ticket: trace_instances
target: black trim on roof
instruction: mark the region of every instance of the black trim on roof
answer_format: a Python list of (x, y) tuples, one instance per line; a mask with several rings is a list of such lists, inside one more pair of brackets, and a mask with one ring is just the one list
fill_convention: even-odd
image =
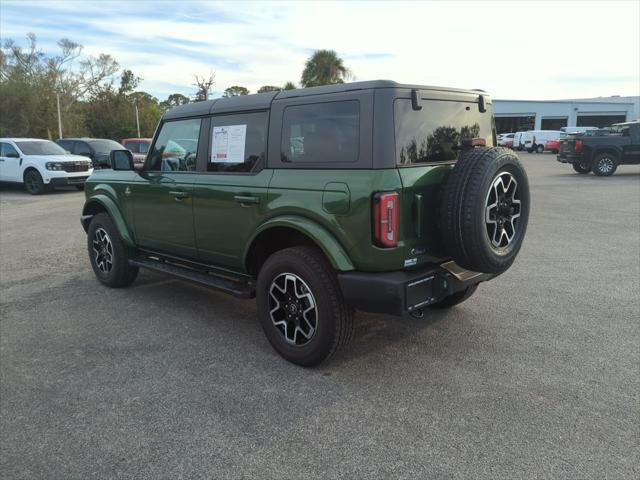
[[(186, 117), (203, 116), (211, 114), (269, 109), (273, 100), (310, 96), (352, 91), (386, 88), (395, 88), (463, 93), (477, 95), (478, 90), (462, 89), (419, 85), (403, 84), (388, 80), (354, 82), (296, 89), (220, 98), (207, 101), (190, 103), (175, 107), (164, 114), (163, 119), (167, 120)], [(485, 95), (486, 100), (491, 103), (487, 95)]]

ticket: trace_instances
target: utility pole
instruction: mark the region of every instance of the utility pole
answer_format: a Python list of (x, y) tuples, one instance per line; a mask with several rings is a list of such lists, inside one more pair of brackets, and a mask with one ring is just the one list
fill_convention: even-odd
[(137, 100), (134, 100), (134, 102), (136, 117), (137, 130), (138, 138), (141, 138), (139, 121), (139, 117), (137, 104)]
[(62, 128), (61, 115), (60, 104), (59, 93), (56, 93), (57, 105), (58, 128), (59, 132), (59, 139), (63, 138)]

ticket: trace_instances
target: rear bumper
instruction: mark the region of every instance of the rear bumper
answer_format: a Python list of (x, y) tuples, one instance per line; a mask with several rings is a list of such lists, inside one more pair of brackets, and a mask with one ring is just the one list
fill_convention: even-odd
[(579, 154), (571, 154), (563, 153), (565, 154), (560, 153), (556, 158), (558, 162), (563, 163), (579, 163), (583, 161), (583, 155)]
[(494, 275), (473, 272), (463, 269), (452, 261), (413, 271), (401, 271), (377, 273), (373, 272), (343, 272), (338, 274), (338, 280), (346, 303), (359, 310), (368, 312), (388, 314), (401, 316), (435, 303), (456, 292), (463, 290), (469, 286), (491, 279)]

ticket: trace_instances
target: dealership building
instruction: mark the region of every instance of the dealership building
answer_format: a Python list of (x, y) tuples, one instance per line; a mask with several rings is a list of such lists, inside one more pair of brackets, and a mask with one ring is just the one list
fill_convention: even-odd
[(564, 126), (591, 126), (602, 127), (621, 122), (635, 120), (640, 117), (640, 96), (614, 96), (583, 99), (575, 99), (548, 101), (518, 100), (493, 100), (493, 107), (496, 123), (497, 133), (503, 133), (532, 130), (558, 130)]

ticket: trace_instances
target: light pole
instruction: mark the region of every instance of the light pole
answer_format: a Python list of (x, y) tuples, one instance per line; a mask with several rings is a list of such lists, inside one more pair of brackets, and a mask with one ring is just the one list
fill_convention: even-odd
[(139, 121), (139, 117), (137, 103), (137, 99), (134, 99), (135, 112), (136, 116), (137, 131), (138, 137), (139, 138), (141, 137), (140, 130)]
[(57, 107), (58, 126), (59, 132), (59, 139), (63, 138), (62, 128), (61, 115), (60, 104), (59, 93), (56, 93)]

